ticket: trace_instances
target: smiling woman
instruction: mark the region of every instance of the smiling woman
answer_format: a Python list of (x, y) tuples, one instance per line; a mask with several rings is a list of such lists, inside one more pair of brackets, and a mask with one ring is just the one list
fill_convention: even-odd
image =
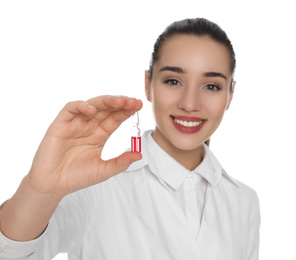
[(61, 111), (49, 128), (36, 154), (29, 174), (25, 177), (13, 197), (4, 204), (0, 216), (0, 259), (50, 259), (60, 252), (68, 252), (70, 260), (85, 259), (204, 259), (236, 260), (241, 259), (258, 260), (260, 218), (258, 198), (255, 191), (228, 175), (208, 147), (208, 141), (219, 126), (225, 112), (230, 106), (233, 97), (234, 85), (235, 56), (231, 43), (223, 30), (215, 24), (205, 19), (188, 19), (171, 24), (156, 42), (149, 69), (145, 73), (145, 85), (146, 97), (152, 104), (156, 125), (154, 131), (146, 131), (142, 138), (142, 153), (126, 152), (116, 158), (106, 161), (102, 160), (101, 153), (107, 140), (122, 122), (142, 108), (142, 102), (134, 98), (119, 96), (100, 96), (84, 101), (69, 102)]
[[(196, 21), (186, 20), (180, 23), (178, 30), (173, 26), (174, 30), (166, 29), (165, 36), (161, 36), (157, 42), (153, 55), (150, 70), (146, 72), (146, 92), (148, 100), (152, 102), (157, 126), (153, 134), (154, 140), (176, 160), (190, 170), (194, 169), (201, 161), (202, 148), (201, 144), (207, 141), (217, 128), (222, 120), (224, 113), (229, 107), (232, 99), (234, 87), (232, 75), (235, 67), (235, 56), (231, 45), (224, 34), (223, 42), (219, 37), (219, 41), (215, 40), (216, 31), (212, 32), (213, 25), (205, 20), (201, 19)], [(183, 158), (188, 162), (188, 158), (195, 158), (195, 160), (190, 160), (190, 164), (184, 165)], [(208, 36), (211, 32), (214, 36)], [(202, 31), (197, 36), (197, 32)], [(196, 158), (200, 158), (197, 162)]]

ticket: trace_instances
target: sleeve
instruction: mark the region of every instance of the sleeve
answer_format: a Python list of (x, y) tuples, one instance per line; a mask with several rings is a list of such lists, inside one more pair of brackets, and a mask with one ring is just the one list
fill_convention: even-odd
[(261, 221), (259, 205), (259, 200), (257, 195), (255, 192), (255, 196), (253, 200), (253, 205), (251, 210), (250, 219), (249, 239), (248, 242), (247, 260), (258, 260), (259, 258), (259, 247), (260, 229)]
[(26, 242), (19, 242), (13, 241), (7, 238), (0, 232), (0, 260), (19, 260), (28, 259), (31, 255), (35, 253), (38, 247), (39, 243), (42, 239), (41, 237), (35, 240)]
[[(31, 255), (37, 250), (39, 244), (42, 239), (42, 236), (37, 239), (31, 241), (25, 242), (19, 242), (11, 240), (4, 236), (0, 230), (0, 260), (8, 260), (10, 259), (19, 260), (28, 258)], [(0, 215), (1, 213), (2, 206), (6, 203), (3, 203), (0, 207)]]
[(94, 198), (91, 199), (91, 195), (87, 192), (76, 192), (76, 193), (69, 195), (63, 199), (57, 208), (48, 225), (47, 228), (41, 236), (34, 240), (26, 242), (19, 242), (10, 240), (0, 233), (0, 260), (42, 260), (54, 258), (58, 253), (62, 252), (66, 253), (71, 251), (76, 248), (81, 242), (90, 225), (92, 212), (91, 212)]

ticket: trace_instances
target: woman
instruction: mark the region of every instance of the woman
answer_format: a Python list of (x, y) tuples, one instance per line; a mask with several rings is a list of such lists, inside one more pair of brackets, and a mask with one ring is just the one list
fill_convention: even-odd
[(12, 198), (4, 204), (0, 217), (0, 259), (50, 259), (60, 252), (68, 252), (70, 259), (228, 259), (258, 259), (259, 231), (260, 219), (257, 195), (253, 190), (227, 175), (206, 144), (219, 125), (232, 100), (235, 83), (233, 77), (235, 66), (235, 56), (231, 43), (222, 29), (206, 19), (189, 19), (173, 23), (160, 35), (155, 44), (150, 67), (145, 74), (145, 87), (147, 99), (152, 103), (156, 124), (155, 130), (144, 133), (142, 140), (142, 154), (127, 152), (109, 161), (103, 161), (100, 156), (105, 143), (122, 122), (142, 108), (142, 102), (133, 98), (102, 96), (88, 100), (68, 103), (49, 128), (36, 154), (31, 169)]

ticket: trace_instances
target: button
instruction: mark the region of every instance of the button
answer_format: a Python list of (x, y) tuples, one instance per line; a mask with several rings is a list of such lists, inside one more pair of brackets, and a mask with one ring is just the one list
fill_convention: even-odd
[(187, 177), (189, 180), (193, 180), (193, 174), (190, 173), (190, 175), (189, 173)]

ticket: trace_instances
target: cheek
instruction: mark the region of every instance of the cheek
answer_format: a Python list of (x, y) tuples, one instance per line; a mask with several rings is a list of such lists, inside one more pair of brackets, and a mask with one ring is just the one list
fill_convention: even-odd
[(223, 97), (225, 98), (218, 98), (208, 99), (207, 102), (204, 102), (204, 107), (206, 110), (208, 115), (212, 118), (217, 120), (222, 119), (223, 116), (227, 108), (228, 101), (228, 97)]
[(159, 114), (169, 112), (175, 105), (176, 107), (177, 97), (173, 93), (164, 87), (157, 87), (153, 89), (152, 96), (152, 101), (154, 112), (155, 114)]
[(161, 114), (163, 110), (164, 104), (162, 99), (158, 92), (159, 92), (158, 90), (153, 87), (151, 93), (151, 101), (153, 113), (154, 118), (156, 122), (157, 125), (160, 120)]

